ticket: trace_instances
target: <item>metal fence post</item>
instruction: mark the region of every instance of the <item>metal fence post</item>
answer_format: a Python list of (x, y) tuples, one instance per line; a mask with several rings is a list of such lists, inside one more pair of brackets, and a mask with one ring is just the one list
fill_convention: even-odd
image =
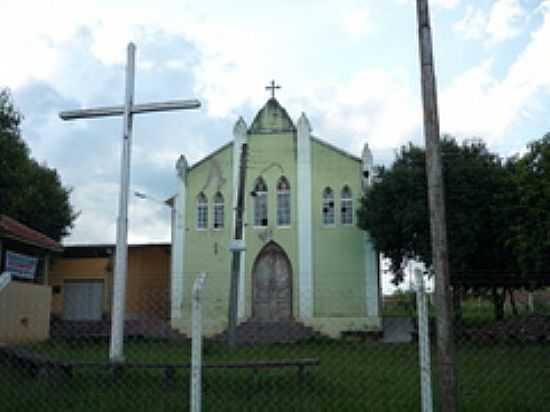
[(432, 412), (433, 406), (431, 375), (430, 346), (427, 299), (425, 291), (422, 271), (419, 269), (415, 269), (416, 283), (417, 308), (418, 330), (419, 355), (421, 387), (421, 400), (423, 412)]
[(201, 412), (202, 372), (202, 308), (201, 293), (206, 275), (205, 273), (201, 273), (196, 279), (193, 285), (192, 296), (192, 348), (191, 371), (191, 393), (190, 412)]

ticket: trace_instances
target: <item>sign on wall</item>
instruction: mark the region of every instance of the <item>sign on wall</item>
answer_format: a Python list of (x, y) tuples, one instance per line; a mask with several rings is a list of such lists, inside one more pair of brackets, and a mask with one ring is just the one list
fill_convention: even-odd
[(10, 273), (14, 276), (29, 279), (34, 279), (38, 262), (38, 258), (25, 255), (17, 253), (10, 251), (6, 251), (5, 258), (5, 266), (4, 271)]

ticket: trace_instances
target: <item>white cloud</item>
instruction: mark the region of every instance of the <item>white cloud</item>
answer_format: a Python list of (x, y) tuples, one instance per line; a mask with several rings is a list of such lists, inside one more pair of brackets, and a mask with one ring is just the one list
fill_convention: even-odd
[(499, 0), (494, 3), (489, 15), (486, 30), (493, 42), (498, 42), (513, 38), (520, 34), (524, 26), (525, 17), (527, 16), (527, 13), (519, 0)]
[(440, 106), (442, 131), (483, 137), (494, 143), (501, 141), (508, 131), (521, 120), (544, 110), (541, 99), (550, 94), (550, 53), (548, 53), (548, 40), (550, 36), (550, 6), (538, 10), (543, 16), (542, 24), (533, 32), (527, 45), (510, 66), (502, 79), (497, 79), (493, 74), (494, 60), (487, 60), (456, 77), (448, 88), (443, 91)]
[[(116, 238), (116, 218), (118, 214), (118, 196), (119, 186), (117, 182), (107, 182), (92, 182), (75, 188), (72, 194), (72, 200), (75, 205), (82, 206), (81, 213), (77, 219), (72, 234), (64, 243), (70, 244), (79, 243), (114, 243)], [(134, 198), (132, 189), (129, 200), (128, 223), (128, 243), (166, 242), (170, 240), (170, 210), (167, 206), (145, 199)], [(144, 193), (146, 189), (140, 187)]]
[(358, 37), (368, 33), (371, 31), (371, 23), (370, 19), (371, 15), (370, 11), (368, 7), (361, 7), (348, 11), (344, 17), (343, 22), (344, 30), (354, 36)]
[[(109, 242), (114, 240), (114, 228), (118, 206), (118, 193), (121, 144), (121, 118), (86, 120), (64, 123), (58, 117), (58, 111), (92, 106), (116, 104), (122, 102), (124, 81), (123, 77), (124, 69), (121, 64), (105, 64), (93, 54), (94, 36), (89, 31), (83, 30), (69, 40), (60, 42), (54, 72), (50, 79), (30, 82), (14, 89), (15, 102), (26, 116), (21, 128), (36, 160), (45, 161), (59, 171), (64, 184), (73, 187), (71, 201), (76, 209), (82, 212), (67, 242)], [(131, 181), (133, 186), (154, 196), (162, 198), (172, 195), (175, 189), (175, 162), (182, 152), (192, 163), (231, 138), (231, 121), (211, 119), (205, 110), (164, 113), (137, 116), (134, 122)], [(136, 101), (167, 100), (173, 98), (191, 97), (196, 81), (194, 70), (199, 64), (201, 58), (194, 45), (181, 36), (152, 32), (140, 39), (140, 61), (156, 63), (142, 68), (138, 59), (136, 78)], [(149, 240), (168, 240), (168, 212), (160, 209), (153, 203), (141, 201), (138, 205), (132, 205), (130, 210), (129, 239), (134, 242)], [(173, 66), (172, 62), (186, 60), (185, 68)]]
[(315, 92), (290, 105), (294, 111), (304, 110), (308, 114), (316, 135), (354, 153), (360, 154), (363, 144), (367, 141), (372, 148), (377, 149), (396, 147), (410, 139), (412, 134), (419, 125), (420, 115), (420, 102), (408, 85), (406, 79), (397, 72), (365, 69), (352, 76), (346, 84), (311, 87)]
[(521, 34), (524, 29), (529, 16), (525, 8), (522, 4), (520, 0), (496, 0), (492, 5), (490, 9), (486, 12), (480, 7), (475, 7), (471, 5), (467, 7), (463, 18), (453, 25), (454, 30), (462, 34), (465, 39), (485, 39), (487, 44), (494, 44), (514, 38)]
[[(377, 20), (386, 18), (378, 2), (371, 2), (369, 9), (347, 0), (316, 2), (281, 1), (272, 7), (252, 2), (219, 3), (206, 0), (199, 2), (128, 0), (80, 3), (67, 0), (48, 2), (0, 0), (1, 15), (8, 16), (0, 27), (0, 44), (10, 64), (0, 65), (0, 81), (13, 89), (16, 101), (25, 115), (23, 131), (35, 157), (58, 169), (65, 184), (76, 187), (72, 198), (76, 208), (83, 212), (69, 241), (113, 241), (117, 204), (121, 125), (119, 119), (62, 123), (56, 113), (64, 109), (121, 103), (123, 96), (125, 48), (129, 40), (137, 42), (136, 102), (198, 97), (204, 104), (200, 111), (140, 116), (136, 119), (132, 163), (132, 181), (135, 188), (161, 199), (172, 194), (175, 187), (174, 162), (182, 152), (192, 163), (231, 139), (232, 125), (241, 114), (249, 121), (265, 101), (264, 85), (273, 78), (284, 85), (278, 96), (295, 119), (303, 110), (309, 115), (315, 134), (357, 154), (367, 139), (377, 153), (387, 152), (419, 134), (421, 116), (418, 79), (407, 75), (417, 57), (412, 0), (395, 0), (407, 4), (409, 9), (396, 17), (410, 25), (396, 27)], [(543, 27), (533, 34), (529, 45), (501, 81), (493, 75), (495, 64), (491, 59), (456, 78), (449, 89), (442, 91), (442, 130), (474, 132), (500, 139), (514, 122), (545, 109), (538, 97), (548, 84), (549, 67), (545, 41), (550, 35)], [(488, 33), (489, 12), (476, 15), (478, 9), (470, 8), (462, 28), (471, 37), (479, 36), (509, 38), (523, 18), (514, 7), (500, 8)], [(131, 240), (167, 238), (167, 212), (148, 201), (132, 205)], [(431, 0), (433, 9), (451, 9), (460, 4), (459, 0)], [(393, 28), (381, 37), (373, 34), (374, 25)], [(436, 23), (439, 16), (452, 14), (441, 10), (432, 16)], [(361, 37), (361, 42), (350, 41), (350, 34)], [(399, 45), (388, 49), (386, 40)], [(391, 13), (399, 13), (393, 2)]]
[(462, 33), (465, 39), (477, 39), (482, 37), (485, 32), (485, 30), (487, 23), (487, 17), (485, 13), (481, 9), (468, 5), (465, 14), (463, 18), (454, 25), (454, 30)]
[(434, 0), (434, 4), (442, 7), (451, 9), (452, 8), (456, 7), (460, 2), (460, 0)]
[[(441, 7), (447, 9), (453, 9), (462, 1), (460, 0), (431, 0), (429, 5), (435, 5), (433, 6)], [(395, 0), (400, 4), (407, 4), (411, 5), (417, 1), (415, 0)]]

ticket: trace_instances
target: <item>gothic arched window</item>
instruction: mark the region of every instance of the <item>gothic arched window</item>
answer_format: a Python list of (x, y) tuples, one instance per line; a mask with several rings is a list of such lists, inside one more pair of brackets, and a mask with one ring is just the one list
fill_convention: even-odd
[(213, 229), (222, 229), (224, 226), (224, 200), (223, 195), (219, 192), (217, 192), (214, 198), (213, 211)]
[(331, 225), (335, 223), (335, 216), (334, 212), (335, 208), (334, 203), (334, 197), (332, 189), (330, 187), (326, 187), (323, 192), (322, 197), (322, 225)]
[(349, 225), (353, 223), (353, 206), (352, 193), (349, 187), (345, 185), (341, 192), (341, 199), (340, 203), (341, 209), (341, 223)]
[(197, 198), (197, 229), (208, 229), (208, 202), (207, 198), (204, 193), (201, 192)]
[(288, 181), (284, 176), (279, 179), (277, 186), (277, 226), (289, 226), (291, 222), (290, 213), (290, 186)]
[(254, 226), (268, 226), (267, 194), (267, 186), (264, 180), (260, 176), (256, 180), (253, 192), (254, 198)]

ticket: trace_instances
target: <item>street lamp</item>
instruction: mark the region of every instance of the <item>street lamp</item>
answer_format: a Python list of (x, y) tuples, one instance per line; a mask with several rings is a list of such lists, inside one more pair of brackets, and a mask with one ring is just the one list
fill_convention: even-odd
[(171, 200), (173, 198), (168, 199), (164, 201), (160, 200), (157, 198), (149, 195), (142, 192), (136, 191), (134, 191), (134, 195), (139, 198), (142, 199), (149, 200), (163, 205), (169, 207), (173, 209), (173, 206)]
[(171, 230), (171, 241), (170, 243), (172, 248), (174, 244), (175, 228), (175, 218), (176, 210), (174, 206), (174, 196), (164, 201), (152, 196), (142, 192), (134, 191), (134, 196), (140, 199), (148, 200), (162, 205), (170, 208), (171, 210), (170, 226)]

